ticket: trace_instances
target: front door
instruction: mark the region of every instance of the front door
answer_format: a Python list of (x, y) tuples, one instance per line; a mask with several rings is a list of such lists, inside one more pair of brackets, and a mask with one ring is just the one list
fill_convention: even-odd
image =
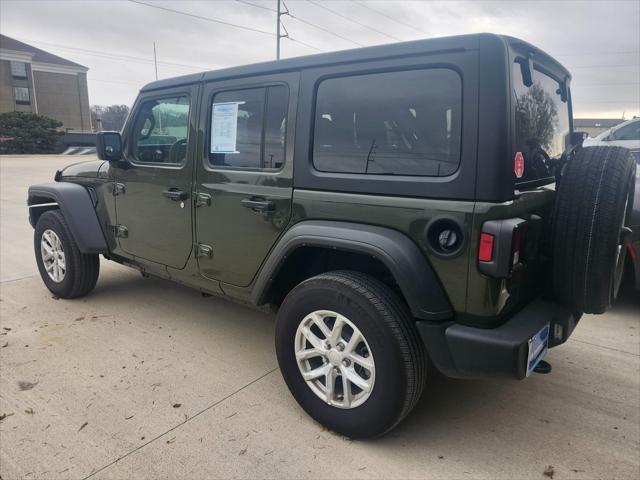
[(129, 255), (175, 268), (183, 268), (192, 249), (192, 210), (191, 191), (193, 167), (194, 123), (194, 106), (197, 90), (196, 86), (183, 89), (165, 91), (156, 95), (143, 95), (138, 99), (124, 135), (124, 162), (115, 169), (116, 216), (120, 247)]
[(204, 276), (238, 286), (246, 286), (250, 284), (267, 254), (287, 225), (291, 216), (293, 157), (293, 128), (299, 75), (295, 73), (209, 84), (204, 86), (200, 126), (205, 131), (196, 169), (195, 215), (196, 223), (196, 241), (200, 246), (198, 260), (200, 271)]

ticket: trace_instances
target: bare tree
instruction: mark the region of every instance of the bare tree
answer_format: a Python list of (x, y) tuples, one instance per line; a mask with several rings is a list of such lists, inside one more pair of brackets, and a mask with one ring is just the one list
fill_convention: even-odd
[(95, 105), (91, 107), (92, 123), (97, 130), (114, 131), (120, 131), (122, 128), (129, 112), (129, 107), (126, 105), (113, 105), (104, 107), (104, 106)]

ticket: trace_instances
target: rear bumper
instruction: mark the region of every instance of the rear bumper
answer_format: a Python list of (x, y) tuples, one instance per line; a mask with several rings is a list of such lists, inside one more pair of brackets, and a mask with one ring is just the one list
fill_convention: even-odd
[(567, 309), (555, 303), (539, 299), (529, 304), (499, 327), (492, 329), (475, 328), (451, 322), (442, 323), (418, 321), (417, 326), (430, 357), (437, 368), (445, 375), (456, 378), (470, 378), (503, 377), (521, 379), (526, 376), (529, 351), (529, 340), (548, 323), (550, 327), (548, 345), (551, 348), (565, 342), (570, 336), (579, 320)]

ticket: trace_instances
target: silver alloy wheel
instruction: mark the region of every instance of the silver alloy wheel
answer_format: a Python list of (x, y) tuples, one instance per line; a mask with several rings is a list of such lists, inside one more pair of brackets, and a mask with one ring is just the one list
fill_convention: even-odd
[(310, 313), (301, 321), (296, 332), (294, 349), (299, 370), (303, 378), (309, 387), (318, 397), (329, 405), (344, 409), (355, 408), (364, 403), (372, 393), (375, 380), (375, 365), (373, 355), (365, 338), (359, 329), (347, 318), (335, 312), (322, 310)]
[(58, 236), (52, 229), (46, 229), (41, 236), (41, 255), (43, 264), (48, 275), (54, 282), (59, 283), (63, 281), (66, 273), (66, 265), (65, 256), (60, 238)]

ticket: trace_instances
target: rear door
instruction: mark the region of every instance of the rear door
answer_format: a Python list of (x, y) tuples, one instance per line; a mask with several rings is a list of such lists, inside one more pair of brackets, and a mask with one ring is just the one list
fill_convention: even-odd
[(291, 216), (293, 157), (292, 147), (296, 98), (298, 87), (298, 73), (291, 73), (207, 84), (203, 89), (203, 103), (200, 124), (204, 134), (196, 169), (195, 210), (197, 253), (200, 272), (207, 277), (238, 286), (249, 285), (269, 251), (287, 225)]

